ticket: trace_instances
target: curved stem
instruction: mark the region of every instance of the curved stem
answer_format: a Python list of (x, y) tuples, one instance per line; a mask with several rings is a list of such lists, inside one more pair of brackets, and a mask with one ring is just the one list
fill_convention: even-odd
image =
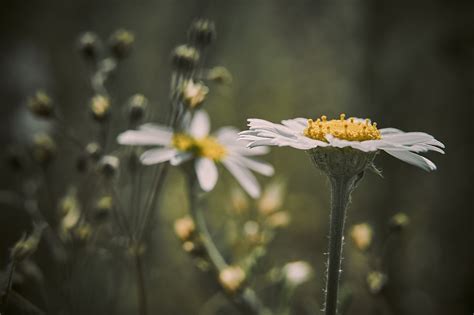
[[(217, 273), (220, 272), (229, 266), (215, 244), (209, 231), (199, 203), (199, 199), (200, 187), (196, 177), (192, 170), (188, 172), (190, 211), (190, 212), (196, 225), (196, 231), (200, 234), (203, 247), (213, 266)], [(238, 294), (230, 296), (232, 301), (242, 312), (244, 314), (267, 315), (272, 314), (270, 310), (265, 307), (253, 289), (246, 287)]]
[(337, 310), (339, 281), (341, 270), (342, 250), (343, 246), (344, 226), (347, 206), (349, 202), (351, 192), (356, 178), (340, 176), (338, 177), (330, 176), (331, 186), (331, 203), (330, 224), (329, 249), (327, 267), (327, 277), (325, 295), (325, 315), (337, 315)]

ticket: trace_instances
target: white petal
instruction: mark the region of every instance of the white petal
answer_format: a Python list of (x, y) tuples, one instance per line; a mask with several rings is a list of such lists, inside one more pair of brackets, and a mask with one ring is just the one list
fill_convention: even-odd
[(177, 154), (170, 159), (170, 164), (174, 166), (180, 165), (180, 164), (193, 158), (194, 155), (190, 152), (178, 152)]
[(226, 159), (222, 161), (224, 165), (240, 184), (245, 191), (253, 198), (259, 198), (261, 191), (260, 186), (254, 175), (246, 168), (230, 160)]
[(381, 128), (383, 129), (379, 129), (380, 133), (383, 137), (385, 135), (394, 134), (403, 133), (403, 131), (395, 128)]
[(415, 153), (409, 151), (395, 150), (384, 150), (384, 151), (393, 156), (403, 161), (408, 163), (419, 167), (427, 171), (431, 171), (436, 170), (436, 165), (432, 162), (426, 158)]
[(210, 122), (209, 115), (203, 110), (198, 110), (200, 111), (196, 111), (190, 124), (189, 129), (189, 133), (194, 137), (199, 139), (202, 138), (206, 137), (209, 133), (210, 129)]
[(226, 126), (228, 127), (223, 127), (218, 129), (214, 134), (214, 135), (219, 142), (223, 144), (234, 144), (239, 143), (238, 140), (239, 134), (239, 130), (233, 127), (230, 127)]
[(126, 145), (168, 145), (171, 141), (171, 137), (172, 137), (171, 133), (158, 133), (145, 130), (128, 130), (118, 135), (117, 140), (119, 144)]
[(274, 175), (274, 169), (272, 165), (266, 162), (253, 159), (242, 156), (236, 156), (234, 157), (230, 157), (232, 160), (256, 172), (266, 176), (270, 176)]
[(215, 164), (212, 160), (205, 158), (198, 158), (195, 163), (195, 168), (198, 180), (201, 187), (204, 191), (211, 191), (215, 187), (218, 177), (218, 173), (217, 168)]
[(146, 151), (140, 156), (140, 160), (143, 164), (148, 165), (161, 163), (167, 161), (168, 161), (174, 157), (178, 152), (174, 149), (166, 148), (160, 148), (156, 149), (151, 149)]

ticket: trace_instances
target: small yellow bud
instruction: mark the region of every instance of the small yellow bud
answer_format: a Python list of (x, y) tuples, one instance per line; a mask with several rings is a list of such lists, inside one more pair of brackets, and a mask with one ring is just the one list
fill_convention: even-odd
[(119, 29), (112, 34), (109, 40), (109, 46), (113, 55), (118, 59), (122, 59), (128, 56), (132, 48), (133, 44), (135, 40), (135, 37), (133, 33), (127, 30)]
[(275, 181), (271, 183), (265, 188), (261, 198), (259, 199), (258, 204), (258, 208), (260, 212), (264, 215), (268, 215), (280, 209), (283, 203), (284, 183)]
[(363, 224), (358, 224), (353, 226), (351, 230), (351, 236), (352, 240), (358, 249), (364, 251), (369, 248), (372, 242), (373, 235), (373, 231), (371, 227), (366, 223), (361, 223)]
[(288, 226), (291, 220), (290, 214), (286, 211), (279, 211), (272, 214), (267, 217), (266, 222), (270, 227), (275, 228), (280, 228)]
[(395, 231), (399, 231), (405, 228), (410, 222), (410, 218), (404, 213), (401, 212), (396, 214), (390, 219), (390, 223), (389, 224), (391, 229)]
[(101, 95), (96, 95), (91, 99), (90, 106), (91, 112), (94, 119), (100, 122), (104, 121), (108, 118), (110, 111), (110, 101), (108, 97)]
[(104, 222), (110, 215), (111, 212), (113, 208), (113, 200), (111, 196), (105, 195), (107, 196), (102, 196), (97, 202), (94, 210), (93, 217), (94, 221), (98, 223)]
[(369, 290), (372, 294), (377, 294), (381, 292), (387, 284), (388, 278), (386, 275), (378, 271), (372, 271), (367, 275), (367, 279), (366, 279)]
[(174, 224), (174, 229), (175, 233), (181, 241), (186, 241), (190, 240), (195, 232), (195, 225), (193, 220), (190, 216), (186, 216), (176, 220)]
[(241, 289), (246, 279), (246, 275), (244, 270), (238, 266), (228, 266), (222, 270), (219, 274), (219, 281), (222, 286), (228, 293), (232, 294), (236, 293), (240, 289)]

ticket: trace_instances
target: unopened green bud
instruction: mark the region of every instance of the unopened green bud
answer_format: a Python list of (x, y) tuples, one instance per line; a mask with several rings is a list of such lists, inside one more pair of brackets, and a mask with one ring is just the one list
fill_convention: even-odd
[(213, 42), (216, 37), (216, 31), (214, 22), (210, 20), (206, 19), (197, 19), (192, 23), (190, 28), (188, 32), (188, 37), (189, 41), (199, 47), (203, 47), (207, 46)]
[(28, 107), (29, 109), (34, 115), (45, 118), (50, 117), (53, 112), (53, 103), (50, 97), (43, 91), (40, 90), (36, 92), (34, 96), (33, 96), (28, 99)]
[(97, 202), (94, 210), (93, 217), (94, 221), (98, 223), (101, 223), (108, 219), (113, 208), (113, 200), (111, 196), (102, 196)]
[(148, 101), (146, 97), (141, 94), (136, 94), (129, 98), (127, 105), (128, 109), (129, 119), (132, 123), (140, 121), (144, 116), (148, 105)]
[(199, 53), (196, 48), (188, 45), (182, 45), (175, 48), (172, 55), (172, 61), (174, 66), (178, 71), (187, 72), (191, 71), (197, 66), (199, 59)]
[(127, 30), (123, 29), (119, 29), (112, 34), (109, 40), (110, 49), (113, 55), (118, 59), (122, 59), (128, 56), (132, 48), (133, 44), (135, 40), (135, 37), (133, 33)]
[(391, 229), (394, 231), (400, 231), (405, 228), (409, 224), (410, 220), (408, 216), (404, 213), (400, 212), (391, 217), (389, 224)]
[(33, 156), (35, 160), (42, 164), (47, 164), (53, 159), (55, 155), (57, 150), (56, 145), (54, 141), (48, 134), (44, 133), (39, 133), (34, 135), (33, 142)]
[(99, 162), (99, 170), (101, 174), (105, 177), (110, 179), (111, 178), (115, 176), (118, 171), (119, 167), (119, 160), (117, 157), (109, 155), (104, 155)]
[(79, 36), (78, 43), (78, 49), (82, 55), (85, 59), (94, 61), (98, 59), (100, 51), (102, 44), (100, 39), (96, 33), (90, 32), (86, 32)]

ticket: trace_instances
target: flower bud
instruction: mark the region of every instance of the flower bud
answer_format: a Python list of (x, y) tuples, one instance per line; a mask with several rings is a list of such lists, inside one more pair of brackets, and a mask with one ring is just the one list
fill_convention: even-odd
[(410, 218), (404, 213), (401, 212), (396, 214), (390, 219), (389, 225), (393, 232), (394, 231), (400, 231), (405, 228), (407, 227), (410, 222)]
[(114, 177), (117, 173), (119, 168), (120, 162), (118, 158), (114, 156), (108, 155), (104, 155), (99, 162), (99, 170), (101, 174), (105, 177), (109, 179)]
[(288, 263), (283, 267), (282, 271), (286, 281), (290, 285), (295, 287), (302, 284), (310, 279), (313, 273), (312, 267), (308, 263), (304, 261), (296, 261), (294, 262)]
[(47, 118), (51, 116), (53, 112), (53, 103), (51, 99), (45, 92), (40, 90), (36, 92), (34, 96), (33, 96), (28, 99), (28, 107), (31, 112), (35, 115), (40, 117)]
[(238, 214), (241, 214), (245, 212), (249, 209), (249, 201), (247, 195), (239, 188), (233, 188), (231, 192), (231, 202), (233, 210)]
[(129, 118), (130, 122), (134, 123), (140, 121), (144, 116), (148, 105), (148, 101), (146, 97), (145, 97), (141, 94), (136, 94), (131, 97), (130, 98), (127, 103), (128, 111)]
[(189, 241), (193, 236), (195, 232), (195, 225), (193, 220), (190, 216), (186, 216), (176, 220), (174, 224), (174, 229), (175, 233), (181, 241), (186, 242), (184, 241)]
[(84, 58), (88, 60), (95, 61), (99, 58), (100, 51), (102, 44), (100, 39), (96, 33), (90, 32), (85, 32), (79, 37), (78, 42), (78, 49)]
[(228, 293), (232, 294), (236, 293), (240, 289), (241, 289), (246, 279), (246, 275), (244, 270), (238, 266), (228, 266), (222, 270), (219, 274), (219, 281), (222, 286)]
[(209, 91), (208, 87), (201, 83), (195, 83), (190, 80), (185, 85), (183, 89), (183, 98), (185, 103), (189, 108), (194, 109), (198, 108), (203, 102), (205, 98)]
[(100, 157), (102, 153), (102, 150), (100, 146), (97, 142), (91, 142), (87, 144), (85, 149), (87, 156), (91, 159), (95, 161), (99, 160)]
[(362, 251), (363, 251), (367, 250), (370, 246), (372, 242), (373, 235), (373, 231), (371, 227), (366, 223), (362, 223), (360, 224), (354, 225), (351, 230), (351, 236), (352, 240), (357, 248)]
[(262, 237), (259, 224), (255, 221), (250, 220), (244, 223), (243, 230), (244, 234), (249, 241), (253, 243), (257, 243), (261, 241)]
[(94, 209), (93, 214), (93, 220), (97, 223), (101, 223), (107, 220), (108, 219), (113, 208), (113, 200), (111, 196), (102, 196), (97, 202)]
[(288, 226), (291, 220), (290, 214), (286, 211), (278, 211), (268, 216), (266, 220), (267, 225), (268, 225), (273, 228), (280, 228)]
[(108, 118), (110, 111), (110, 101), (108, 97), (101, 95), (98, 94), (93, 97), (90, 102), (90, 109), (93, 117), (96, 121), (100, 122), (104, 121)]
[(33, 140), (33, 156), (35, 160), (42, 164), (48, 164), (53, 159), (55, 155), (57, 150), (56, 145), (54, 141), (48, 134), (44, 133), (39, 133), (34, 135)]
[(214, 41), (216, 37), (216, 31), (214, 22), (210, 20), (206, 19), (197, 19), (192, 23), (190, 28), (188, 32), (188, 38), (191, 43), (199, 47), (206, 47)]
[(231, 84), (233, 80), (232, 75), (227, 68), (221, 66), (217, 66), (207, 71), (206, 78), (207, 80), (222, 84)]
[(20, 262), (31, 256), (37, 249), (41, 236), (42, 232), (46, 225), (35, 225), (33, 231), (30, 236), (23, 235), (23, 236), (14, 246), (11, 251), (10, 256), (12, 260), (16, 262)]
[(282, 207), (283, 201), (283, 195), (284, 187), (283, 183), (279, 182), (273, 182), (268, 185), (265, 189), (262, 196), (258, 201), (258, 208), (261, 214), (268, 215), (278, 210)]
[(132, 48), (135, 38), (133, 33), (127, 30), (121, 29), (114, 32), (111, 36), (109, 40), (109, 46), (112, 53), (117, 59), (122, 59), (128, 56)]
[(193, 70), (197, 66), (199, 59), (199, 53), (194, 47), (187, 45), (182, 45), (175, 48), (172, 55), (172, 62), (176, 70), (183, 72), (189, 72)]
[(85, 243), (87, 242), (91, 239), (93, 231), (91, 225), (87, 223), (83, 223), (76, 226), (73, 230), (73, 237), (74, 241), (81, 243)]
[(384, 274), (378, 271), (372, 271), (367, 275), (367, 279), (366, 279), (369, 290), (373, 295), (380, 293), (385, 287), (387, 283), (388, 279), (388, 277)]

